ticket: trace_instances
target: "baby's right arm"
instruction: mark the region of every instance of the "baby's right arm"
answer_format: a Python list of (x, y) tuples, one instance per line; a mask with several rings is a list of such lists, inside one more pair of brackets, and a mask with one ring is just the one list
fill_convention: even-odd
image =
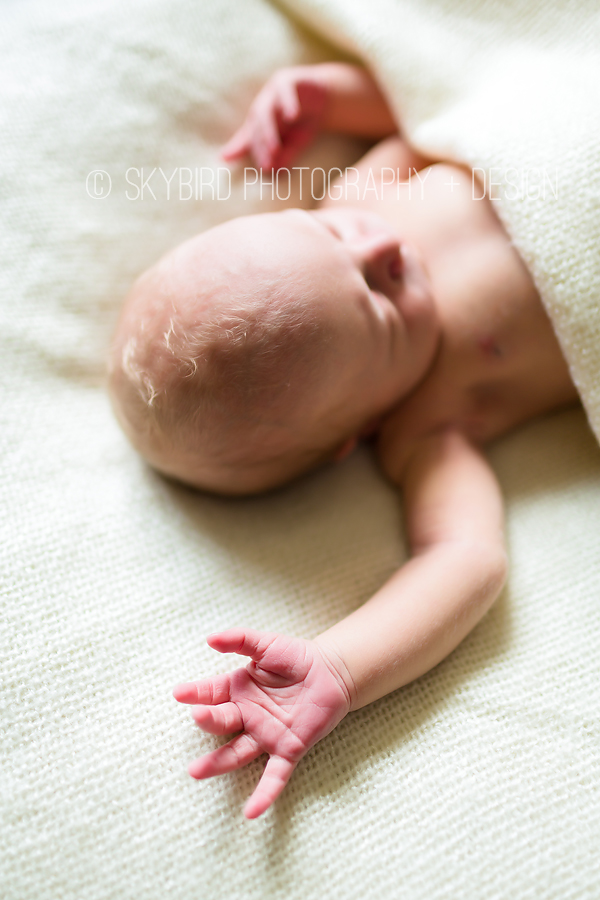
[(484, 456), (461, 432), (450, 430), (423, 438), (399, 473), (394, 466), (394, 455), (389, 446), (381, 461), (389, 477), (402, 488), (407, 532), (412, 558), (367, 602), (314, 641), (339, 671), (351, 697), (351, 710), (359, 708), (414, 680), (442, 661), (476, 625), (498, 596), (506, 577), (506, 556), (503, 534), (503, 506), (498, 482)]
[(173, 693), (180, 702), (197, 705), (194, 716), (203, 729), (218, 736), (238, 732), (232, 740), (191, 764), (189, 773), (200, 779), (235, 770), (267, 751), (270, 759), (244, 813), (251, 819), (261, 814), (280, 794), (302, 756), (337, 725), (350, 709), (357, 709), (422, 675), (450, 653), (486, 612), (503, 586), (506, 571), (500, 490), (485, 457), (458, 432), (447, 432), (424, 439), (400, 474), (395, 471), (393, 453), (385, 467), (392, 479), (401, 482), (404, 491), (407, 528), (413, 556), (368, 602), (312, 641), (240, 628), (211, 636), (210, 645), (222, 652), (237, 652), (253, 659), (247, 667), (202, 681), (178, 686)]
[(269, 170), (287, 167), (308, 144), (321, 132), (327, 131), (375, 140), (397, 133), (398, 128), (385, 97), (370, 74), (362, 67), (348, 63), (333, 62), (324, 64), (290, 67), (279, 70), (270, 78), (252, 103), (244, 123), (222, 150), (222, 157), (230, 162), (249, 153), (259, 167)]

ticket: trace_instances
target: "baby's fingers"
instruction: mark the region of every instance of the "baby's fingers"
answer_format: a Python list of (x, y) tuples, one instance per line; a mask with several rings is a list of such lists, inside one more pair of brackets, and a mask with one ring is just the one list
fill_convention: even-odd
[(267, 763), (259, 784), (245, 806), (244, 815), (249, 819), (257, 818), (274, 802), (281, 793), (289, 780), (296, 764), (281, 757), (271, 756)]
[(283, 118), (289, 123), (293, 122), (300, 118), (301, 114), (301, 107), (296, 84), (295, 82), (285, 78), (280, 84), (279, 89), (279, 107)]
[(222, 148), (220, 154), (222, 159), (226, 161), (234, 161), (244, 156), (249, 152), (251, 144), (251, 135), (245, 123), (230, 139)]
[(173, 690), (173, 695), (178, 702), (195, 705), (200, 704), (209, 705), (227, 703), (230, 699), (231, 674), (223, 674), (202, 681), (177, 685)]
[(197, 706), (192, 712), (193, 717), (196, 722), (205, 732), (217, 735), (231, 734), (243, 730), (243, 724), (242, 716), (238, 708), (235, 704), (230, 702), (221, 704), (216, 706)]
[(259, 168), (269, 170), (273, 168), (275, 159), (281, 145), (281, 137), (276, 117), (276, 108), (271, 103), (269, 98), (263, 98), (259, 97), (254, 110), (252, 135), (250, 152)]
[(230, 772), (242, 767), (257, 758), (263, 752), (255, 740), (248, 735), (244, 733), (235, 737), (225, 745), (192, 762), (188, 768), (189, 774), (196, 779), (203, 779)]

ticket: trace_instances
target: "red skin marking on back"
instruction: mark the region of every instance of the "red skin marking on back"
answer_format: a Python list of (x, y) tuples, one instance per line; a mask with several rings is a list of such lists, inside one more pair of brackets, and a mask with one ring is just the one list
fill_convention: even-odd
[(477, 344), (482, 353), (487, 356), (498, 357), (502, 356), (502, 352), (496, 340), (491, 336), (485, 336), (477, 339)]

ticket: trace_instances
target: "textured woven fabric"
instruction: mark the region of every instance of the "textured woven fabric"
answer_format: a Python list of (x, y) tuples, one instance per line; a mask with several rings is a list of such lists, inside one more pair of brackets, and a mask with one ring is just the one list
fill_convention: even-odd
[[(3, 31), (0, 59), (1, 320), (0, 493), (1, 741), (0, 894), (4, 900), (222, 900), (306, 900), (312, 898), (435, 900), (530, 898), (593, 900), (598, 897), (600, 825), (600, 454), (582, 411), (574, 410), (532, 424), (495, 445), (489, 453), (506, 495), (511, 564), (509, 586), (483, 621), (449, 658), (419, 681), (348, 717), (302, 761), (276, 807), (253, 823), (240, 813), (263, 764), (201, 784), (188, 778), (186, 763), (218, 742), (200, 732), (169, 692), (176, 682), (228, 670), (233, 663), (205, 646), (207, 633), (238, 623), (311, 637), (365, 600), (404, 558), (399, 502), (366, 451), (268, 497), (240, 501), (209, 498), (168, 483), (145, 467), (115, 425), (104, 389), (104, 360), (120, 302), (133, 277), (167, 248), (218, 220), (265, 206), (234, 182), (229, 201), (169, 199), (156, 175), (150, 181), (157, 199), (137, 200), (127, 169), (218, 168), (217, 148), (233, 130), (261, 82), (280, 64), (326, 58), (333, 53), (302, 30), (295, 16), (306, 13), (323, 35), (329, 23), (306, 3), (291, 16), (262, 0), (199, 2), (195, 0), (107, 0), (88, 5), (60, 4), (31, 15), (17, 9)], [(337, 47), (359, 42), (338, 23), (334, 36)], [(94, 169), (110, 173), (113, 191), (101, 200), (105, 176), (87, 181)]]

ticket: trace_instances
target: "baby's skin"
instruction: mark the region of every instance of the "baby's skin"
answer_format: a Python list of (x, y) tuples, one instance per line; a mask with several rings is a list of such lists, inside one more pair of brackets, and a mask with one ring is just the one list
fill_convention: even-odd
[[(349, 190), (311, 212), (294, 210), (228, 223), (178, 248), (168, 265), (191, 274), (180, 279), (181, 304), (196, 302), (194, 261), (201, 252), (218, 262), (234, 251), (250, 275), (262, 248), (269, 247), (269, 262), (289, 296), (310, 281), (315, 299), (339, 336), (324, 351), (336, 377), (324, 377), (305, 405), (297, 397), (283, 436), (269, 436), (280, 454), (241, 476), (232, 492), (249, 493), (281, 483), (308, 467), (307, 458), (291, 464), (289, 450), (300, 433), (324, 431), (333, 410), (344, 409), (330, 439), (309, 465), (344, 457), (364, 434), (375, 434), (381, 467), (401, 492), (411, 558), (369, 601), (313, 640), (238, 627), (207, 638), (214, 650), (250, 657), (249, 664), (230, 673), (179, 686), (173, 691), (177, 701), (194, 705), (193, 715), (200, 728), (215, 735), (235, 735), (228, 743), (190, 764), (190, 775), (199, 779), (232, 771), (267, 753), (269, 757), (263, 774), (244, 811), (248, 819), (261, 815), (281, 793), (301, 757), (350, 713), (419, 677), (447, 656), (486, 613), (504, 586), (507, 568), (500, 489), (480, 446), (532, 417), (577, 400), (576, 391), (532, 280), (487, 199), (473, 199), (471, 173), (463, 167), (435, 162), (414, 152), (399, 135), (387, 103), (370, 75), (356, 66), (332, 64), (281, 70), (261, 90), (243, 125), (223, 150), (226, 160), (248, 157), (265, 170), (292, 165), (297, 153), (323, 129), (379, 141), (357, 166), (361, 181), (387, 167), (400, 173), (383, 195)], [(228, 491), (235, 474), (181, 455), (155, 456), (146, 456), (165, 473), (204, 489)], [(152, 290), (145, 281), (126, 305), (119, 330), (126, 334)]]

